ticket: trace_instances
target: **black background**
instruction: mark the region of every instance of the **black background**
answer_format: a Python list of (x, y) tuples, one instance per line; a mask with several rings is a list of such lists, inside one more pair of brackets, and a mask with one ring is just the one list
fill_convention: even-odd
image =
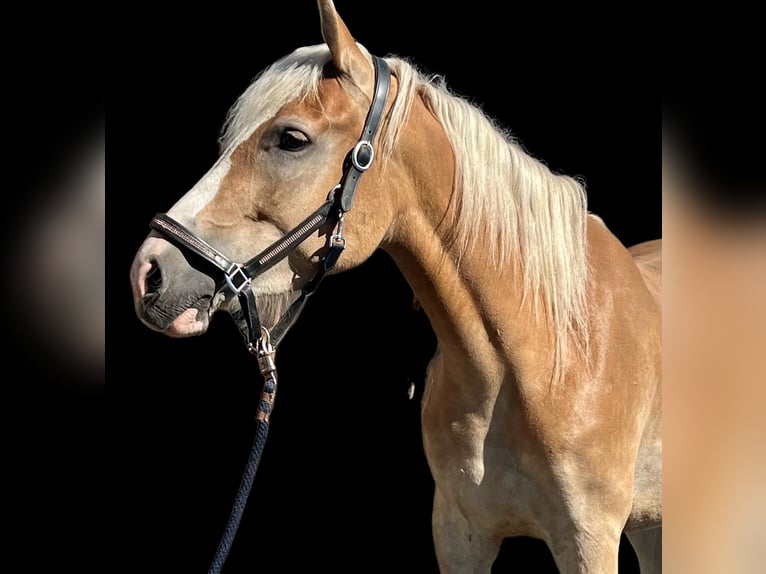
[[(166, 210), (204, 174), (217, 157), (217, 137), (228, 108), (260, 69), (299, 46), (321, 42), (318, 14), (314, 2), (300, 1), (247, 10), (132, 19), (112, 75), (114, 150), (110, 163), (107, 266), (108, 310), (108, 460), (109, 571), (121, 565), (142, 572), (202, 572), (208, 567), (225, 524), (251, 444), (255, 403), (262, 382), (229, 317), (217, 317), (205, 337), (175, 341), (143, 328), (133, 313), (128, 270), (154, 212)], [(379, 253), (355, 271), (327, 279), (279, 351), (280, 388), (269, 439), (247, 510), (225, 572), (382, 571), (437, 572), (430, 529), (432, 482), (421, 446), (419, 412), (425, 367), (436, 345), (426, 317), (411, 309), (412, 293), (387, 255)], [(543, 7), (527, 13), (488, 2), (473, 2), (452, 11), (443, 3), (390, 2), (379, 4), (345, 1), (337, 6), (354, 36), (375, 54), (405, 56), (427, 71), (445, 75), (449, 86), (478, 104), (554, 170), (585, 178), (591, 207), (626, 245), (661, 236), (661, 199), (655, 173), (650, 181), (648, 131), (657, 114), (649, 96), (650, 38), (640, 30), (639, 14), (600, 26), (595, 15)], [(519, 538), (505, 543), (494, 571), (556, 572), (544, 543)], [(630, 548), (623, 546), (621, 572), (636, 572)], [(410, 381), (416, 382), (416, 399), (408, 402), (406, 393)]]

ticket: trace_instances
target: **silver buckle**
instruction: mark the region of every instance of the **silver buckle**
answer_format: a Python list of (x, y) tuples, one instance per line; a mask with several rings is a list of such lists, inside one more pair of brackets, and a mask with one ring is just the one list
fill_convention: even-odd
[[(246, 275), (241, 264), (234, 264), (232, 268), (226, 273), (225, 278), (226, 282), (229, 287), (235, 294), (239, 295), (245, 288), (249, 287), (252, 279)], [(234, 284), (235, 278), (241, 282), (237, 285)]]
[[(352, 163), (356, 169), (363, 172), (367, 170), (371, 165), (375, 155), (375, 152), (371, 142), (364, 140), (360, 140), (353, 149), (351, 155), (351, 159)], [(364, 164), (359, 161), (358, 154), (363, 147), (369, 148), (370, 156), (368, 161)]]

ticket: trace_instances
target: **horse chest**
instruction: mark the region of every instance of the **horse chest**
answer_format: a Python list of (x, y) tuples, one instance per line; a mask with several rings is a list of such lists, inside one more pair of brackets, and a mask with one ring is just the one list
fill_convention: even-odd
[(424, 447), (427, 459), (438, 490), (448, 499), (487, 528), (507, 536), (518, 534), (529, 535), (536, 532), (535, 508), (544, 497), (547, 482), (544, 472), (538, 471), (545, 465), (543, 453), (534, 446), (519, 404), (510, 400), (511, 391), (502, 385), (494, 395), (473, 392), (462, 395), (454, 390), (456, 385), (468, 386), (463, 382), (443, 374), (437, 365), (432, 364), (422, 405)]

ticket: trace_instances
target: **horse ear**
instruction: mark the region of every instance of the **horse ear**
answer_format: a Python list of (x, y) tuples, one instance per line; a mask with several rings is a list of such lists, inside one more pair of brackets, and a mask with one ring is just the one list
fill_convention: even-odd
[(360, 49), (343, 21), (338, 14), (332, 0), (318, 0), (318, 6), (320, 15), (322, 35), (330, 50), (333, 64), (340, 72), (349, 76), (361, 87), (373, 82), (373, 71), (370, 63)]

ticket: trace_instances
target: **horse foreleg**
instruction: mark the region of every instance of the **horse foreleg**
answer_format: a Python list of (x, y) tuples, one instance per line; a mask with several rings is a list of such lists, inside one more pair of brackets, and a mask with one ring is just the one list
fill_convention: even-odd
[(432, 519), (434, 543), (438, 562), (441, 574), (488, 574), (498, 554), (502, 540), (492, 539), (472, 526), (459, 510), (444, 500), (437, 487), (434, 499), (433, 519)]
[(662, 527), (643, 530), (627, 532), (626, 535), (634, 549), (639, 562), (641, 574), (661, 574), (662, 570)]
[(550, 548), (561, 574), (618, 574), (618, 560), (621, 532), (621, 525), (617, 524), (610, 525), (608, 519), (600, 524), (578, 525), (575, 530), (564, 533), (559, 532), (557, 537), (549, 543)]

